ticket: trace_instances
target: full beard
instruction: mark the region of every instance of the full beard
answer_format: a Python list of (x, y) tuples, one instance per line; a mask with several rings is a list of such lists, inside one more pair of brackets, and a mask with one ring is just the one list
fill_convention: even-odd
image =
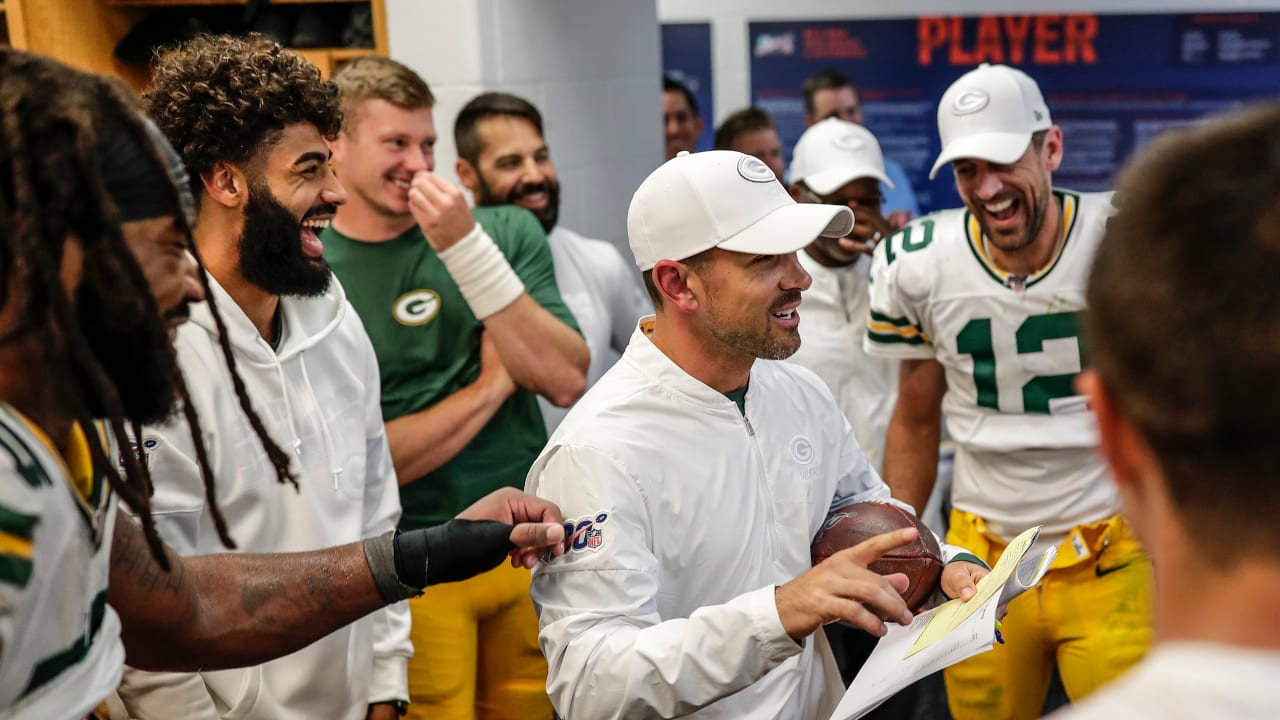
[(539, 183), (522, 183), (515, 185), (505, 197), (499, 197), (479, 173), (477, 173), (478, 189), (476, 201), (478, 205), (485, 206), (509, 204), (518, 205), (520, 200), (526, 196), (540, 192), (546, 192), (548, 199), (546, 206), (539, 209), (526, 208), (536, 217), (545, 232), (550, 233), (557, 223), (560, 186), (557, 181), (550, 180)]
[(245, 279), (272, 294), (305, 297), (316, 297), (327, 291), (333, 278), (330, 267), (322, 257), (309, 257), (303, 253), (301, 240), (302, 222), (277, 201), (268, 188), (259, 183), (251, 183), (248, 202), (244, 212), (244, 228), (238, 244), (241, 271)]

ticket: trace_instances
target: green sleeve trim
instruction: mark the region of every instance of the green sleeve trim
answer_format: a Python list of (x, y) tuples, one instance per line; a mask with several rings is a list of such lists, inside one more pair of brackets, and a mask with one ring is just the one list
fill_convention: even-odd
[(6, 584), (22, 588), (26, 586), (33, 572), (33, 564), (30, 559), (6, 554), (0, 554), (0, 583)]
[(968, 552), (961, 552), (949, 560), (946, 564), (950, 565), (950, 564), (958, 562), (967, 562), (979, 565), (988, 570), (992, 569), (987, 563), (977, 556)]
[(34, 528), (39, 523), (39, 517), (22, 513), (0, 506), (0, 531), (13, 536), (29, 541), (33, 539)]
[(886, 315), (878, 312), (873, 309), (869, 311), (872, 320), (889, 324), (900, 327), (907, 328), (913, 325), (910, 319), (903, 317), (899, 318)]
[(921, 345), (925, 344), (925, 340), (918, 334), (910, 336), (905, 336), (879, 333), (868, 330), (867, 336), (871, 341), (882, 344), (894, 344)]
[(88, 653), (96, 637), (104, 619), (107, 602), (107, 590), (102, 590), (91, 603), (89, 629), (69, 647), (38, 663), (33, 670), (31, 680), (21, 697), (28, 695), (55, 678), (68, 668), (81, 661)]

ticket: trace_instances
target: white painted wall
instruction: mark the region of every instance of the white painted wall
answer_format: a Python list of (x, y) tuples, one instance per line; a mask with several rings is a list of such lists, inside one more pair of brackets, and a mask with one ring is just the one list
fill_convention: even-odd
[(748, 24), (753, 21), (816, 20), (911, 17), (923, 15), (973, 15), (985, 13), (1051, 13), (1092, 12), (1116, 14), (1141, 13), (1272, 11), (1280, 10), (1280, 0), (901, 0), (894, 2), (873, 0), (657, 0), (659, 22), (711, 22), (715, 121), (717, 125), (730, 113), (750, 104)]
[(391, 57), (413, 67), (429, 83), (438, 99), (434, 117), (441, 140), (437, 147), (437, 171), (456, 181), (453, 124), (458, 111), (472, 97), (486, 91), (508, 91), (532, 101), (543, 114), (547, 139), (562, 186), (560, 222), (586, 235), (606, 239), (626, 248), (625, 219), (632, 192), (662, 160), (659, 33), (654, 0), (450, 0), (441, 3), (418, 0), (386, 0)]

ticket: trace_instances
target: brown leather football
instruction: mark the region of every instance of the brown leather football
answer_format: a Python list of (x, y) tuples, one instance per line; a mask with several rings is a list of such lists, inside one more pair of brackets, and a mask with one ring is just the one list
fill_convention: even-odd
[(867, 567), (882, 575), (902, 573), (908, 577), (909, 584), (905, 592), (901, 594), (909, 609), (915, 612), (933, 592), (940, 578), (943, 567), (940, 547), (932, 532), (913, 514), (893, 504), (874, 502), (862, 502), (843, 508), (829, 515), (811, 545), (811, 561), (816, 565), (831, 555), (878, 535), (909, 527), (915, 527), (918, 531), (917, 539), (882, 556)]

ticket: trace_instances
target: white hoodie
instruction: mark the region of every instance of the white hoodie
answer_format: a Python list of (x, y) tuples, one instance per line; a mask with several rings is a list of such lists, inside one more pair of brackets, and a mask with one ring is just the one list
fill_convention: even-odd
[[(191, 320), (179, 329), (175, 344), (193, 404), (197, 408), (217, 489), (218, 504), (240, 552), (285, 552), (311, 550), (348, 543), (394, 529), (400, 515), (398, 489), (380, 409), (379, 373), (372, 345), (336, 278), (328, 292), (319, 298), (280, 298), (284, 329), (278, 351), (271, 348), (233, 299), (210, 277), (211, 290), (225, 323), (247, 394), (271, 437), (290, 455), (300, 490), (278, 483), (267, 456), (238, 404), (207, 305), (193, 306)], [(252, 668), (188, 674), (149, 673), (128, 669), (120, 692), (134, 718), (180, 718), (364, 719), (368, 702), (407, 699), (406, 665), (411, 653), (408, 605), (401, 603), (375, 613), (285, 657)], [(156, 483), (152, 512), (164, 540), (183, 556), (227, 551), (219, 542), (208, 510), (187, 425), (179, 416), (165, 425), (145, 428), (141, 448)]]

